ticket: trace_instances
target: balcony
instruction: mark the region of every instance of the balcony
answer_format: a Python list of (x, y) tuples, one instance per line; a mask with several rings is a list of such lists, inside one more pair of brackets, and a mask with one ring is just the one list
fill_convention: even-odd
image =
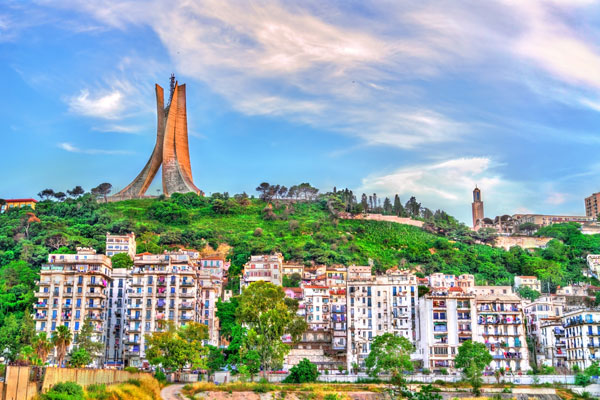
[(85, 293), (86, 297), (96, 298), (100, 297), (101, 298), (106, 298), (106, 296), (104, 293), (100, 292), (87, 292)]
[(38, 303), (34, 305), (34, 307), (40, 309), (44, 308), (48, 308), (48, 303), (45, 303), (41, 302), (43, 303)]
[(88, 286), (106, 287), (107, 285), (108, 284), (104, 281), (97, 280), (93, 282), (88, 282)]
[(91, 314), (87, 316), (90, 320), (95, 321), (101, 321), (104, 319), (98, 314)]
[(159, 300), (157, 303), (156, 307), (159, 309), (162, 309), (166, 307), (166, 302), (163, 300)]
[(64, 286), (73, 286), (74, 282), (72, 281), (65, 281), (64, 284)]
[(49, 297), (50, 293), (51, 292), (36, 292), (34, 296), (38, 298)]
[(180, 286), (185, 287), (190, 287), (194, 285), (194, 282), (192, 281), (181, 281), (180, 284)]
[(133, 309), (141, 309), (143, 308), (143, 304), (141, 303), (137, 304), (134, 304), (130, 305), (130, 308)]
[(164, 280), (158, 280), (157, 282), (157, 286), (162, 287), (163, 287), (167, 285), (167, 281), (163, 279)]
[(48, 316), (49, 315), (41, 314), (36, 314), (34, 318), (36, 320), (46, 320)]
[(133, 321), (138, 321), (142, 319), (142, 318), (141, 314), (137, 315), (130, 316), (130, 320)]
[(105, 307), (104, 305), (97, 303), (93, 303), (95, 304), (88, 304), (85, 306), (89, 309), (104, 309)]
[(188, 315), (182, 315), (178, 317), (180, 318), (179, 319), (183, 321), (191, 321), (193, 317)]
[(179, 306), (180, 309), (190, 309), (194, 308), (194, 305), (190, 303), (181, 303)]
[(186, 292), (188, 293), (180, 293), (179, 296), (182, 297), (188, 298), (191, 297), (195, 297), (195, 293), (191, 292)]
[(159, 292), (155, 295), (158, 296), (156, 297), (163, 298), (167, 296), (167, 292), (165, 291), (161, 292)]

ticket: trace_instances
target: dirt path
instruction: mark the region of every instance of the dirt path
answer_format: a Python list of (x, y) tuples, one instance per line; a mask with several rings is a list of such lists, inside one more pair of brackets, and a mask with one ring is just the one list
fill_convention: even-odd
[(161, 398), (164, 400), (180, 400), (183, 398), (180, 393), (181, 390), (184, 386), (184, 384), (175, 384), (164, 387), (161, 391)]

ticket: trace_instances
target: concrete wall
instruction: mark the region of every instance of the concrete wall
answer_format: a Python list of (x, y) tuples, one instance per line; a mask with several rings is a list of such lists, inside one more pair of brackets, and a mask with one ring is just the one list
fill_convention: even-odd
[(524, 249), (536, 248), (540, 248), (545, 247), (552, 238), (539, 237), (519, 236), (500, 236), (496, 238), (494, 245), (496, 247), (501, 247), (508, 251), (512, 246), (519, 246)]
[(39, 391), (44, 392), (57, 383), (62, 382), (75, 382), (85, 387), (92, 384), (111, 384), (124, 382), (130, 379), (137, 379), (150, 375), (146, 373), (130, 373), (125, 371), (98, 369), (77, 369), (50, 367), (45, 368), (45, 373), (43, 382), (36, 381), (32, 375), (34, 370), (30, 367), (8, 366), (6, 372), (6, 378), (4, 384), (0, 385), (1, 400), (29, 400), (35, 397)]
[(380, 221), (391, 222), (402, 224), (410, 225), (418, 227), (422, 227), (424, 223), (423, 221), (414, 220), (410, 218), (404, 218), (395, 216), (376, 214), (359, 214), (353, 218), (351, 217), (345, 219), (359, 219)]
[(104, 369), (83, 369), (67, 368), (47, 367), (42, 387), (42, 392), (46, 391), (58, 382), (75, 382), (85, 387), (92, 384), (111, 384), (124, 382), (130, 379), (138, 379), (150, 375), (146, 373), (132, 373), (120, 370)]

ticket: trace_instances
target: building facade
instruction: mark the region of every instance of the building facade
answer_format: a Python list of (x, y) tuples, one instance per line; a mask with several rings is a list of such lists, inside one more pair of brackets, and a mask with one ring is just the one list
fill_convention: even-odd
[(263, 255), (251, 256), (250, 261), (245, 264), (243, 272), (243, 279), (242, 284), (247, 287), (250, 283), (258, 281), (266, 281), (281, 286), (282, 282), (282, 271), (283, 257), (281, 253), (279, 253), (272, 255)]
[(597, 220), (599, 215), (599, 211), (598, 204), (600, 201), (600, 192), (597, 192), (585, 198), (584, 203), (585, 204), (586, 216), (591, 217), (595, 220)]
[[(46, 332), (49, 337), (53, 335), (57, 327), (63, 325), (69, 328), (75, 340), (85, 321), (93, 325), (93, 340), (106, 343), (107, 323), (107, 312), (109, 299), (107, 289), (111, 281), (112, 266), (109, 258), (105, 255), (97, 254), (95, 250), (90, 248), (77, 248), (77, 254), (49, 254), (47, 264), (42, 265), (40, 273), (39, 290), (36, 294), (35, 314), (36, 328), (37, 332)], [(95, 361), (100, 365), (104, 362), (103, 354)]]
[(135, 234), (134, 232), (124, 235), (114, 235), (110, 233), (106, 233), (106, 255), (110, 257), (120, 253), (125, 253), (133, 260), (136, 254), (136, 247)]
[(124, 327), (127, 322), (126, 316), (127, 314), (127, 295), (129, 287), (130, 277), (129, 270), (121, 268), (112, 270), (112, 277), (109, 289), (107, 322), (106, 347), (105, 361), (106, 365), (111, 366), (120, 367), (124, 365), (124, 360), (123, 356), (124, 348)]
[(588, 367), (595, 361), (600, 361), (600, 311), (587, 309), (582, 309), (565, 313), (562, 319), (563, 326), (565, 330), (566, 350), (566, 361), (569, 368), (573, 369), (576, 364), (581, 371)]
[(0, 213), (5, 212), (5, 211), (10, 209), (17, 208), (29, 207), (33, 209), (35, 209), (36, 204), (38, 200), (32, 199), (7, 199), (4, 204), (0, 204)]

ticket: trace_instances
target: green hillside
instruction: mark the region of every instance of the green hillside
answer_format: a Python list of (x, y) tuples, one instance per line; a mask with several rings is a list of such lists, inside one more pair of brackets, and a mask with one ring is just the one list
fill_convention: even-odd
[(585, 256), (591, 252), (600, 252), (600, 235), (587, 236), (580, 233), (576, 224), (565, 224), (543, 229), (541, 233), (561, 239), (550, 242), (548, 248), (529, 252), (516, 247), (507, 251), (473, 243), (475, 235), (443, 213), (437, 212), (426, 219), (428, 230), (386, 222), (337, 219), (331, 205), (338, 198), (332, 194), (321, 196), (318, 200), (307, 202), (271, 201), (272, 208), (261, 200), (242, 196), (229, 197), (217, 194), (205, 199), (193, 194), (175, 195), (169, 199), (132, 200), (110, 203), (99, 203), (88, 194), (76, 199), (68, 199), (61, 202), (41, 201), (33, 213), (29, 209), (10, 210), (0, 216), (0, 348), (5, 337), (1, 331), (13, 329), (31, 304), (40, 265), (46, 261), (48, 253), (74, 251), (77, 246), (91, 246), (103, 253), (106, 232), (119, 233), (135, 232), (138, 239), (138, 251), (158, 252), (179, 246), (200, 249), (207, 245), (217, 248), (224, 243), (232, 247), (228, 256), (232, 263), (231, 272), (236, 275), (251, 254), (281, 252), (288, 261), (323, 264), (365, 265), (371, 261), (376, 272), (398, 265), (426, 274), (437, 272), (457, 274), (472, 273), (480, 284), (511, 284), (513, 275), (536, 275), (544, 281), (544, 287), (554, 288), (572, 281), (582, 281), (581, 268), (585, 266)]

